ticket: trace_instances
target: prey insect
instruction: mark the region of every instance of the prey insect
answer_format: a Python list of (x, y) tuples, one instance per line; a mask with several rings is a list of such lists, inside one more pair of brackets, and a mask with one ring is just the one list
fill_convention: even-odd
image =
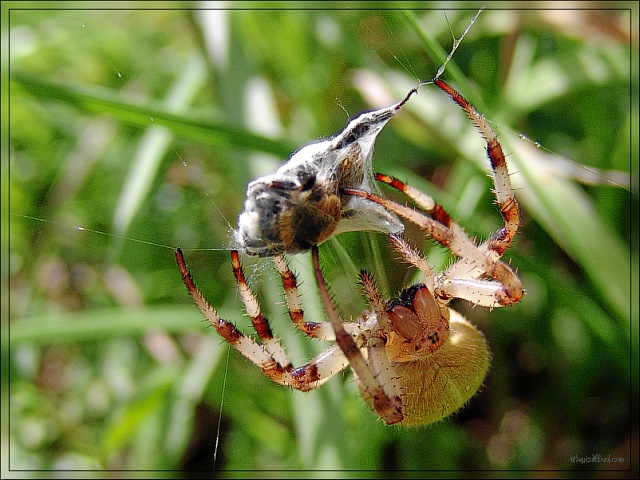
[[(416, 87), (410, 90), (404, 99), (392, 106), (361, 114), (347, 125), (341, 133), (328, 140), (311, 142), (298, 150), (273, 174), (259, 178), (248, 185), (244, 209), (238, 220), (238, 227), (233, 233), (234, 247), (247, 254), (268, 257), (284, 253), (294, 254), (306, 251), (339, 233), (353, 231), (376, 231), (388, 234), (401, 234), (405, 228), (394, 214), (375, 202), (367, 202), (357, 196), (344, 195), (345, 189), (355, 189), (381, 195), (373, 175), (373, 151), (376, 138), (386, 124), (408, 101), (423, 83)], [(472, 17), (460, 38), (454, 40), (451, 50), (433, 78), (437, 79), (443, 74), (448, 63), (482, 10)]]
[(459, 259), (443, 272), (434, 272), (426, 260), (396, 233), (391, 232), (388, 237), (393, 248), (399, 252), (405, 262), (419, 269), (425, 281), (406, 288), (397, 296), (386, 301), (377, 290), (373, 276), (361, 271), (360, 284), (371, 308), (354, 322), (343, 322), (332, 303), (321, 268), (317, 245), (311, 245), (314, 272), (328, 321), (310, 321), (305, 318), (294, 274), (289, 268), (283, 255), (274, 255), (272, 260), (282, 279), (290, 317), (295, 326), (309, 337), (335, 343), (304, 366), (293, 366), (279, 341), (274, 338), (268, 320), (261, 312), (258, 300), (247, 283), (237, 249), (231, 252), (232, 264), (241, 299), (259, 338), (259, 342), (244, 334), (230, 322), (220, 317), (196, 286), (180, 249), (175, 252), (184, 283), (199, 309), (221, 336), (276, 383), (304, 391), (317, 388), (337, 373), (350, 367), (354, 373), (363, 398), (386, 424), (418, 425), (432, 423), (451, 414), (466, 404), (482, 385), (489, 366), (489, 351), (483, 336), (471, 323), (448, 305), (453, 298), (461, 298), (475, 305), (493, 308), (515, 304), (525, 293), (516, 274), (501, 258), (510, 245), (518, 229), (519, 211), (511, 186), (505, 157), (497, 137), (490, 125), (461, 95), (438, 77), (432, 82), (451, 97), (465, 112), (485, 140), (492, 169), (495, 194), (504, 225), (483, 243), (476, 244), (452, 218), (429, 196), (394, 178), (378, 174), (375, 179), (403, 193), (416, 205), (417, 210), (370, 191), (343, 185), (339, 193), (343, 196), (362, 199), (419, 227), (428, 236), (450, 250)]
[(273, 174), (257, 179), (249, 184), (244, 209), (238, 219), (238, 228), (234, 233), (234, 239), (239, 248), (248, 254), (266, 257), (284, 253), (297, 253), (306, 251), (339, 232), (366, 230), (395, 234), (403, 232), (403, 226), (396, 216), (375, 203), (341, 193), (347, 187), (380, 194), (373, 177), (372, 158), (376, 137), (387, 123), (402, 107), (416, 91), (417, 87), (410, 91), (403, 100), (389, 107), (362, 114), (350, 122), (343, 131), (332, 139), (310, 143), (295, 152), (285, 164)]

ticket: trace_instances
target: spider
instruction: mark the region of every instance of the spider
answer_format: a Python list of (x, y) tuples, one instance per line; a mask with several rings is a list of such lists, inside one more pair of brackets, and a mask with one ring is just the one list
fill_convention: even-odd
[(504, 225), (482, 244), (475, 244), (445, 210), (429, 196), (397, 179), (378, 173), (375, 179), (403, 193), (417, 206), (418, 210), (372, 192), (344, 187), (341, 194), (363, 198), (416, 225), (460, 258), (443, 272), (434, 273), (426, 260), (398, 234), (388, 235), (391, 246), (400, 253), (405, 262), (420, 269), (425, 281), (406, 288), (396, 297), (385, 301), (377, 290), (373, 277), (365, 271), (360, 272), (360, 283), (371, 308), (354, 322), (343, 323), (332, 302), (320, 265), (318, 245), (311, 246), (312, 261), (321, 298), (329, 321), (309, 322), (305, 320), (294, 274), (289, 268), (283, 255), (273, 256), (272, 260), (282, 279), (289, 315), (295, 326), (309, 337), (336, 342), (304, 366), (294, 368), (280, 343), (274, 338), (267, 319), (261, 312), (259, 303), (246, 281), (237, 249), (231, 252), (232, 264), (241, 299), (261, 342), (242, 334), (232, 323), (220, 317), (196, 286), (180, 249), (176, 249), (176, 258), (184, 283), (199, 309), (220, 335), (275, 382), (306, 392), (320, 386), (334, 375), (350, 367), (355, 374), (359, 390), (366, 402), (386, 424), (418, 425), (436, 422), (463, 407), (482, 385), (489, 366), (489, 350), (482, 334), (466, 319), (448, 306), (452, 298), (461, 298), (474, 304), (492, 308), (515, 304), (525, 293), (515, 272), (501, 259), (516, 233), (519, 221), (519, 210), (511, 187), (505, 158), (496, 134), (484, 118), (461, 95), (437, 77), (432, 82), (445, 92), (464, 110), (486, 141), (488, 156), (492, 167), (496, 198)]

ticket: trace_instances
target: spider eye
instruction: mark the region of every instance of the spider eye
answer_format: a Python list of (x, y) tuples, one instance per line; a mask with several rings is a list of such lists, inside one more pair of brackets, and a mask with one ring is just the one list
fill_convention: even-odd
[(413, 306), (415, 296), (419, 290), (427, 287), (423, 284), (416, 284), (404, 289), (403, 289), (397, 297), (392, 299), (388, 301), (387, 306), (387, 312), (390, 312), (396, 308), (394, 307), (401, 306), (406, 307), (410, 309), (415, 313)]

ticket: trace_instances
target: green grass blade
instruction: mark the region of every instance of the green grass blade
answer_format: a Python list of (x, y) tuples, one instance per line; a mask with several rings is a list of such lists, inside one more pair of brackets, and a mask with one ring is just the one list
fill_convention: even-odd
[[(165, 127), (154, 126), (147, 129), (140, 141), (119, 197), (113, 220), (113, 230), (116, 234), (121, 236), (125, 234), (131, 222), (149, 194), (152, 184), (160, 167), (162, 159), (172, 140), (171, 132)], [(169, 92), (164, 102), (164, 106), (176, 114), (184, 112), (206, 80), (206, 68), (199, 55), (194, 55), (184, 69)]]
[(294, 148), (287, 143), (251, 133), (245, 129), (187, 114), (175, 114), (157, 103), (133, 99), (119, 92), (93, 86), (67, 84), (63, 85), (50, 80), (46, 80), (24, 73), (12, 73), (12, 95), (20, 90), (40, 98), (64, 102), (72, 106), (91, 113), (110, 115), (125, 123), (145, 128), (151, 125), (158, 125), (166, 127), (176, 135), (206, 144), (246, 150), (256, 150), (274, 154), (281, 157), (287, 157)]
[(111, 308), (88, 310), (75, 313), (50, 313), (12, 321), (10, 328), (10, 345), (28, 343), (38, 346), (47, 345), (102, 341), (111, 338), (139, 335), (152, 329), (161, 329), (168, 332), (177, 333), (196, 330), (203, 327), (201, 313), (188, 305), (183, 306), (163, 306), (129, 310), (118, 308)]
[(509, 158), (513, 165), (513, 170), (519, 172), (513, 178), (518, 197), (527, 212), (533, 216), (576, 263), (581, 265), (601, 294), (603, 299), (613, 310), (616, 318), (620, 319), (623, 325), (628, 325), (630, 320), (630, 289), (631, 261), (629, 249), (625, 247), (620, 239), (614, 235), (604, 222), (597, 214), (591, 199), (571, 181), (561, 177), (547, 168), (549, 158), (540, 150), (527, 144), (510, 144), (508, 148), (515, 153)]

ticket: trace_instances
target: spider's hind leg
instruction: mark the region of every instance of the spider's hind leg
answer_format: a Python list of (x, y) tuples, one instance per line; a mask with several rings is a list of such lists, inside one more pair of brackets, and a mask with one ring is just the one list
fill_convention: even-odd
[(269, 324), (269, 320), (262, 314), (258, 300), (247, 283), (239, 258), (238, 252), (234, 250), (231, 254), (233, 270), (241, 300), (245, 307), (246, 312), (250, 318), (255, 330), (259, 337), (263, 346), (279, 364), (283, 366), (285, 370), (292, 370), (292, 365), (289, 358), (284, 349), (278, 340), (274, 338)]

